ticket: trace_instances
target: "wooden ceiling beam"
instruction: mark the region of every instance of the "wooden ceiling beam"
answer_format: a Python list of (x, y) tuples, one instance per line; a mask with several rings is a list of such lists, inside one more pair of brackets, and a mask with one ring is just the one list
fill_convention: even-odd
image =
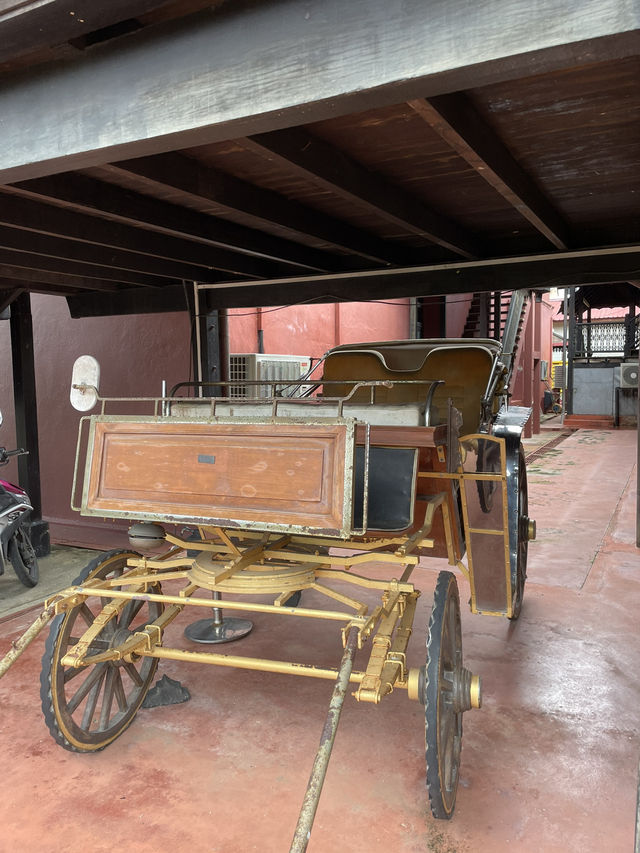
[(32, 253), (45, 256), (93, 264), (118, 270), (126, 270), (158, 276), (163, 278), (206, 281), (227, 280), (229, 275), (215, 274), (205, 268), (139, 253), (76, 240), (8, 227), (0, 225), (0, 249), (8, 249)]
[[(81, 292), (77, 289), (70, 286), (64, 286), (33, 281), (19, 283), (14, 279), (0, 277), (0, 292), (15, 290), (16, 296), (23, 292), (37, 293), (64, 296), (69, 296)], [(95, 291), (87, 294), (90, 298), (102, 295), (102, 292)], [(16, 289), (17, 284), (27, 285)]]
[(120, 287), (117, 282), (86, 277), (78, 275), (67, 274), (26, 268), (8, 264), (0, 263), (0, 279), (12, 280), (16, 284), (24, 284), (24, 290), (31, 290), (30, 284), (54, 285), (73, 290), (118, 291)]
[(115, 168), (160, 186), (169, 187), (199, 199), (208, 201), (229, 212), (249, 217), (259, 227), (278, 227), (300, 239), (312, 239), (358, 255), (376, 263), (406, 263), (409, 255), (399, 246), (393, 246), (376, 237), (294, 201), (289, 200), (274, 191), (261, 188), (215, 169), (207, 167), (190, 157), (176, 153), (171, 153), (112, 164)]
[[(339, 269), (336, 256), (326, 253), (209, 215), (136, 192), (84, 175), (73, 172), (12, 184), (13, 190), (22, 195), (45, 201), (63, 202), (67, 208), (106, 216), (121, 222), (182, 238), (186, 238), (214, 247), (285, 264), (320, 271), (331, 271)], [(102, 170), (115, 175), (122, 175), (122, 170), (108, 164)]]
[(420, 200), (357, 163), (335, 147), (312, 135), (302, 128), (290, 129), (252, 136), (242, 140), (243, 147), (300, 173), (321, 189), (373, 211), (382, 218), (413, 234), (419, 235), (438, 245), (466, 258), (478, 257), (481, 253), (479, 244), (472, 235), (454, 223), (428, 209)]
[(183, 288), (174, 286), (167, 286), (158, 291), (151, 292), (145, 289), (127, 289), (114, 293), (75, 293), (66, 296), (71, 318), (115, 316), (134, 314), (162, 313), (184, 311), (188, 310), (188, 302)]
[(8, 193), (5, 187), (0, 195), (0, 223), (9, 226), (26, 230), (139, 253), (204, 267), (210, 270), (221, 270), (233, 277), (237, 274), (260, 278), (266, 276), (269, 268), (283, 269), (279, 264), (270, 265), (253, 258), (228, 251), (222, 259), (220, 250), (196, 242), (126, 225), (112, 220), (87, 215), (71, 210)]
[[(0, 152), (0, 179), (3, 183), (256, 134), (410, 100), (637, 54), (640, 11), (637, 0), (600, 0), (586, 12), (582, 4), (567, 4), (566, 0), (545, 0), (544, 15), (532, 0), (510, 0), (506, 11), (503, 3), (479, 3), (475, 0), (430, 0), (429, 4), (394, 0), (312, 0), (306, 15), (298, 0), (261, 1), (238, 0), (184, 19), (178, 27), (172, 21), (84, 54), (82, 62), (64, 62), (30, 68), (6, 81), (0, 92), (3, 137)], [(110, 3), (92, 3), (108, 9)]]
[(499, 137), (479, 115), (468, 98), (461, 93), (407, 101), (408, 105), (463, 159), (511, 205), (558, 249), (565, 250), (571, 245), (568, 226), (526, 172), (518, 163)]
[(294, 299), (313, 299), (318, 302), (351, 301), (415, 297), (463, 293), (513, 290), (515, 282), (519, 288), (539, 288), (578, 286), (582, 284), (623, 282), (637, 277), (640, 270), (640, 244), (627, 247), (464, 262), (459, 264), (435, 264), (427, 266), (311, 277), (299, 277), (288, 280), (238, 283), (232, 287), (212, 285), (207, 288), (211, 308), (249, 307), (288, 304)]
[[(14, 300), (25, 291), (25, 288), (16, 288), (16, 282), (7, 280), (0, 279), (0, 316), (9, 307)], [(9, 319), (9, 314), (0, 317), (0, 319)]]
[(87, 279), (95, 278), (105, 281), (112, 281), (145, 287), (160, 287), (166, 284), (177, 284), (176, 279), (158, 277), (128, 270), (116, 269), (95, 264), (36, 254), (31, 252), (0, 249), (0, 264), (32, 270), (42, 271), (81, 276)]

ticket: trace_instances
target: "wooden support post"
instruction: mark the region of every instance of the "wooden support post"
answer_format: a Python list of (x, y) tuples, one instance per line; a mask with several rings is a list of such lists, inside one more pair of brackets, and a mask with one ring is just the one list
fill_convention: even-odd
[[(636, 427), (637, 437), (637, 456), (636, 465), (637, 469), (636, 490), (636, 546), (640, 549), (640, 388), (637, 397), (638, 404), (637, 413), (637, 423)], [(639, 354), (639, 362), (638, 366), (640, 371), (640, 351)]]
[(541, 311), (542, 296), (540, 292), (532, 295), (532, 319), (534, 324), (533, 331), (533, 356), (532, 397), (533, 411), (531, 421), (534, 436), (540, 433), (542, 393), (541, 388)]
[[(522, 357), (520, 363), (523, 375), (522, 396), (522, 405), (527, 406), (534, 406), (534, 343), (535, 309), (535, 301), (530, 298), (525, 324)], [(533, 436), (533, 416), (527, 422), (524, 428), (524, 437), (529, 438)]]
[(36, 387), (33, 332), (30, 295), (26, 292), (20, 294), (12, 304), (10, 321), (17, 446), (29, 451), (28, 455), (18, 457), (19, 484), (27, 491), (32, 503), (33, 511), (29, 524), (31, 540), (38, 557), (45, 556), (50, 550), (48, 524), (42, 520), (42, 512), (38, 433)]
[(570, 286), (569, 290), (568, 313), (568, 349), (565, 381), (566, 393), (565, 414), (572, 415), (574, 412), (573, 397), (574, 381), (574, 366), (576, 339), (576, 311), (575, 288)]

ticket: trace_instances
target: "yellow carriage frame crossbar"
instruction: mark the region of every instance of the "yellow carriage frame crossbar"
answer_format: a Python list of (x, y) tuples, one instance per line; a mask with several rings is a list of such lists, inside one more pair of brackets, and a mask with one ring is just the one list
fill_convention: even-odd
[[(357, 554), (342, 556), (328, 553), (337, 546), (336, 540), (234, 531), (200, 526), (202, 541), (192, 542), (166, 533), (169, 550), (157, 558), (127, 559), (128, 572), (112, 579), (89, 579), (81, 585), (65, 589), (45, 603), (52, 616), (74, 609), (93, 597), (105, 600), (98, 615), (61, 660), (62, 665), (77, 668), (108, 661), (129, 661), (144, 657), (206, 663), (215, 665), (335, 680), (339, 669), (294, 662), (164, 647), (162, 641), (164, 630), (187, 607), (213, 608), (212, 600), (195, 594), (199, 589), (256, 595), (273, 594), (276, 584), (279, 590), (272, 605), (244, 600), (216, 599), (215, 608), (339, 622), (344, 646), (351, 629), (355, 629), (359, 649), (373, 636), (371, 653), (365, 670), (350, 673), (350, 681), (360, 685), (353, 695), (360, 701), (378, 703), (395, 688), (407, 689), (411, 698), (417, 698), (418, 672), (410, 673), (405, 660), (419, 592), (409, 580), (420, 558), (412, 551), (434, 545), (429, 535), (437, 508), (443, 512), (449, 554), (453, 555), (447, 504), (443, 493), (429, 499), (424, 524), (413, 536), (390, 538), (373, 542), (340, 542), (340, 549), (359, 550)], [(115, 619), (130, 600), (161, 603), (165, 608), (153, 622), (145, 625), (112, 648), (94, 651), (91, 645), (110, 620)], [(286, 606), (286, 601), (299, 589), (313, 589), (348, 609), (324, 609)], [(328, 585), (337, 580), (381, 593), (381, 603), (371, 609), (367, 604)], [(397, 577), (387, 580), (364, 576), (353, 570), (372, 562), (395, 568)], [(162, 581), (184, 581), (184, 585), (175, 596), (156, 591)], [(197, 557), (184, 556), (187, 550), (199, 552)], [(380, 547), (396, 546), (394, 551), (380, 551)], [(241, 535), (240, 544), (231, 537)]]
[[(409, 698), (420, 699), (421, 669), (407, 668), (406, 656), (419, 592), (410, 580), (419, 560), (418, 550), (435, 546), (430, 536), (437, 510), (441, 510), (448, 562), (458, 567), (471, 585), (471, 611), (511, 616), (511, 580), (507, 526), (507, 485), (505, 439), (490, 437), (499, 447), (500, 470), (490, 473), (464, 471), (465, 450), (487, 435), (467, 435), (459, 441), (462, 453), (458, 471), (418, 473), (418, 477), (458, 480), (467, 544), (466, 562), (456, 558), (453, 540), (453, 523), (445, 491), (428, 498), (423, 526), (411, 535), (361, 540), (346, 540), (198, 526), (201, 540), (193, 542), (166, 532), (167, 551), (156, 558), (144, 557), (127, 560), (128, 571), (114, 579), (88, 578), (84, 583), (64, 589), (46, 602), (43, 614), (0, 663), (0, 677), (53, 617), (71, 610), (92, 598), (104, 599), (104, 607), (61, 660), (63, 666), (79, 668), (107, 661), (130, 661), (142, 657), (190, 661), (230, 667), (335, 680), (339, 669), (303, 663), (165, 647), (162, 633), (186, 607), (216, 608), (341, 623), (342, 646), (354, 628), (359, 649), (372, 637), (371, 653), (365, 670), (352, 671), (349, 680), (359, 685), (353, 695), (358, 700), (377, 704), (395, 689), (406, 689)], [(477, 608), (471, 541), (472, 533), (503, 538), (504, 565), (507, 600), (503, 611)], [(91, 645), (107, 623), (119, 615), (126, 603), (133, 600), (162, 603), (164, 609), (158, 617), (112, 647), (95, 652)], [(501, 486), (503, 529), (469, 527), (468, 492), (470, 484), (490, 480)], [(347, 609), (326, 609), (285, 606), (294, 592), (311, 588)], [(338, 581), (381, 593), (381, 602), (373, 608), (329, 584)], [(396, 570), (391, 580), (369, 577), (356, 571), (376, 562)], [(199, 590), (240, 595), (242, 600), (212, 599), (195, 594)], [(175, 596), (159, 591), (163, 581), (185, 582)], [(245, 595), (275, 595), (271, 605), (245, 599)], [(358, 552), (345, 556), (328, 552), (330, 548)]]

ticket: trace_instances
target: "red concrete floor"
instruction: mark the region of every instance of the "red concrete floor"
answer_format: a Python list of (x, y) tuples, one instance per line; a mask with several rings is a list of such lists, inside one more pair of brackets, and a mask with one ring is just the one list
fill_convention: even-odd
[[(311, 853), (346, 851), (374, 853), (443, 853), (521, 851), (580, 853), (633, 850), (639, 749), (640, 555), (635, 546), (635, 432), (579, 431), (537, 460), (530, 469), (530, 514), (538, 519), (539, 539), (530, 546), (528, 583), (521, 619), (515, 624), (462, 611), (466, 665), (484, 677), (484, 708), (467, 713), (456, 815), (448, 822), (435, 821), (429, 814), (425, 789), (423, 708), (398, 691), (375, 708), (347, 699), (309, 847)], [(141, 711), (129, 730), (106, 750), (93, 756), (68, 753), (55, 744), (44, 725), (38, 693), (39, 663), (43, 642), (38, 639), (0, 683), (0, 736), (3, 772), (0, 800), (0, 852), (5, 853), (81, 853), (120, 850), (129, 853), (280, 853), (288, 850), (332, 690), (331, 682), (165, 662), (158, 670), (180, 680), (193, 694), (187, 704)], [(336, 629), (303, 621), (255, 615), (255, 630), (232, 651), (338, 665), (341, 653)], [(408, 664), (423, 664), (426, 627), (439, 561), (428, 560), (417, 573), (421, 596)], [(0, 651), (30, 622), (24, 614), (0, 625)], [(169, 630), (175, 638), (194, 617), (190, 612)], [(312, 605), (315, 594), (305, 593), (305, 604)], [(461, 600), (468, 598), (461, 578)]]

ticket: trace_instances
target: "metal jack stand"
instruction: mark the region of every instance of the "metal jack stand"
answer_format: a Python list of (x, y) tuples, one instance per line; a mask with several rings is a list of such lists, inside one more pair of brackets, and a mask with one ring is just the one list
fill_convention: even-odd
[[(213, 607), (213, 619), (204, 619), (194, 622), (185, 629), (184, 633), (188, 640), (199, 643), (214, 644), (231, 642), (240, 639), (248, 634), (254, 626), (251, 621), (234, 617), (223, 618), (221, 608)], [(220, 600), (221, 596), (219, 591), (215, 590), (212, 594), (213, 601)]]

